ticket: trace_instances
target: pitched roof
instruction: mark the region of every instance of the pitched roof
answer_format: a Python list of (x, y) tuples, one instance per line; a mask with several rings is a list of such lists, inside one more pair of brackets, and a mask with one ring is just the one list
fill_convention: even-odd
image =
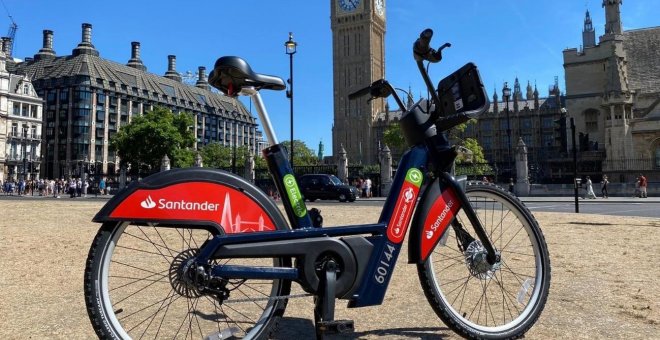
[[(63, 56), (52, 58), (40, 58), (17, 63), (8, 63), (7, 67), (11, 73), (28, 75), (34, 83), (42, 80), (48, 82), (53, 86), (62, 85), (67, 77), (88, 76), (90, 81), (90, 86), (172, 105), (191, 110), (219, 114), (225, 116), (234, 114), (236, 119), (257, 123), (255, 119), (245, 108), (240, 101), (222, 94), (213, 92), (161, 76), (105, 59), (90, 53), (82, 53), (77, 55)], [(167, 101), (162, 98), (166, 95)]]
[(660, 27), (654, 27), (641, 29), (624, 31), (624, 47), (627, 53), (628, 69), (628, 77), (629, 83), (632, 89), (644, 93), (656, 93), (660, 92), (660, 58), (658, 52), (660, 49)]

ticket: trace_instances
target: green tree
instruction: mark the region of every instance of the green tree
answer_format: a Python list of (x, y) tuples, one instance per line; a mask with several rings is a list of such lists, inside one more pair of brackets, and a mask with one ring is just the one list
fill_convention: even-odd
[[(235, 156), (236, 162), (236, 168), (242, 168), (245, 164), (246, 160), (249, 155), (249, 148), (245, 145), (234, 148), (228, 146), (224, 146), (216, 142), (212, 142), (201, 148), (200, 153), (203, 159), (203, 164), (205, 167), (218, 168), (227, 168), (232, 166), (232, 162)], [(255, 165), (260, 164), (258, 160), (262, 155), (253, 155), (255, 159)]]
[[(314, 151), (306, 146), (304, 142), (300, 140), (294, 140), (294, 166), (315, 165), (319, 164), (318, 158)], [(290, 141), (285, 141), (281, 143), (285, 148), (290, 153)]]
[(386, 145), (391, 149), (403, 150), (406, 146), (406, 142), (404, 138), (399, 123), (389, 125), (383, 134), (383, 140)]
[(141, 116), (134, 116), (131, 122), (120, 129), (117, 134), (110, 139), (110, 147), (116, 151), (121, 161), (121, 165), (130, 165), (134, 172), (138, 169), (143, 172), (151, 172), (160, 167), (163, 156), (168, 155), (174, 167), (183, 167), (192, 165), (194, 152), (188, 149), (194, 145), (195, 138), (192, 128), (194, 121), (193, 116), (188, 113), (175, 114), (170, 110), (159, 106)]

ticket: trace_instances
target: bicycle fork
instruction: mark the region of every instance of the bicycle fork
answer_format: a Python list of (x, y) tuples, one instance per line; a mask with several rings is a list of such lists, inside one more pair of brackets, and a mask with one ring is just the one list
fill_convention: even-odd
[[(486, 259), (489, 265), (491, 266), (500, 261), (500, 256), (489, 239), (487, 233), (484, 228), (469, 200), (464, 190), (456, 180), (449, 174), (445, 172), (441, 172), (440, 177), (442, 184), (451, 188), (454, 192), (460, 202), (462, 207), (476, 234), (482, 245), (487, 252)], [(468, 233), (463, 230), (457, 231), (457, 239), (464, 241), (471, 241), (464, 238), (471, 237)], [(467, 245), (464, 243), (462, 246), (464, 253)], [(455, 223), (451, 224), (456, 228)], [(460, 228), (462, 227), (459, 222)]]

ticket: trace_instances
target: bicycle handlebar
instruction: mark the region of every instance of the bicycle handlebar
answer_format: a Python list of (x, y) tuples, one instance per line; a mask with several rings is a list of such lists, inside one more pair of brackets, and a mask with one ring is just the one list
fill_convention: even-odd
[(413, 54), (416, 61), (420, 62), (424, 60), (434, 63), (441, 61), (442, 57), (441, 51), (445, 48), (451, 46), (451, 43), (446, 43), (436, 50), (430, 47), (430, 43), (433, 35), (433, 29), (428, 28), (420, 33), (420, 37), (414, 42), (413, 47)]

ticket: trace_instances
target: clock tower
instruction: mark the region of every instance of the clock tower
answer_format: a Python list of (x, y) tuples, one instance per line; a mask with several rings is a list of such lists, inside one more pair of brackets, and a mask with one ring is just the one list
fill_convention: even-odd
[(367, 165), (377, 163), (379, 142), (375, 137), (372, 127), (377, 114), (385, 111), (385, 100), (381, 98), (368, 101), (368, 96), (353, 100), (348, 99), (349, 94), (367, 86), (376, 80), (384, 78), (385, 74), (384, 66), (385, 6), (385, 0), (331, 0), (331, 25), (333, 40), (333, 96), (334, 100), (333, 155), (338, 155), (342, 147), (346, 150), (348, 161), (353, 164), (359, 163)]

